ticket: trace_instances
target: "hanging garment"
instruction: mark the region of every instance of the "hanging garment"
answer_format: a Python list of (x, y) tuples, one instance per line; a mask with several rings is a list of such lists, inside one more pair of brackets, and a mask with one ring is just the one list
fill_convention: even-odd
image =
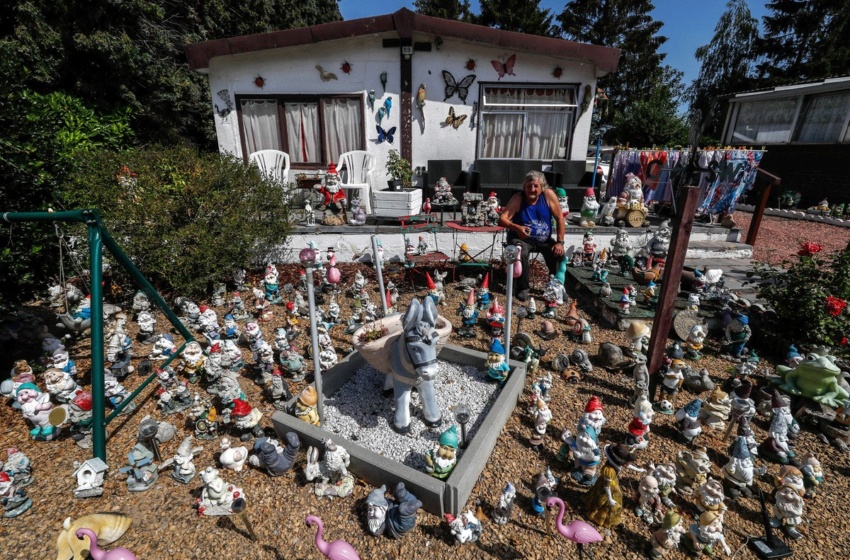
[[(729, 150), (723, 152), (724, 160), (720, 162), (718, 173), (713, 183), (707, 186), (704, 198), (697, 211), (707, 214), (729, 214), (733, 212), (738, 199), (745, 192), (753, 187), (757, 174), (758, 166), (763, 155), (764, 151), (744, 150)], [(722, 169), (725, 162), (726, 169)]]

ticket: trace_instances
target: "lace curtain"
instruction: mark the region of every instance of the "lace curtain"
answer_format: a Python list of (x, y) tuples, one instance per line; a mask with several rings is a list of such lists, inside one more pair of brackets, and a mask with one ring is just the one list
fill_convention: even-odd
[(507, 113), (503, 114), (494, 113), (483, 115), (482, 124), (482, 130), (481, 157), (488, 158), (520, 158), (522, 154), (522, 140), (524, 115)]
[(244, 133), (248, 155), (261, 150), (272, 149), (281, 150), (280, 130), (279, 126), (278, 105), (277, 101), (273, 99), (262, 100), (258, 99), (241, 100), (242, 118)]
[(296, 163), (307, 162), (321, 162), (321, 151), (318, 116), (318, 103), (284, 103), (289, 154), (292, 162)]
[(791, 135), (791, 129), (796, 111), (798, 101), (797, 97), (755, 102), (741, 103), (732, 137), (732, 143), (763, 144), (761, 143), (778, 143), (789, 142)]
[(816, 96), (808, 100), (807, 106), (800, 125), (796, 140), (800, 142), (835, 142), (839, 141), (844, 124), (850, 111), (850, 93), (844, 93)]
[(362, 145), (361, 116), (360, 103), (358, 99), (335, 98), (323, 100), (324, 129), (324, 140), (326, 151), (326, 157), (329, 162), (337, 163), (341, 154), (350, 151), (363, 149)]

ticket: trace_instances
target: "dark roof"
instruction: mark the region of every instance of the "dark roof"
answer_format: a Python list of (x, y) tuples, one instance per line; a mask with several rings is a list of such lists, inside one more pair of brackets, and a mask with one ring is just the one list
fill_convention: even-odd
[(509, 31), (417, 14), (403, 7), (396, 13), (279, 31), (188, 44), (185, 48), (190, 68), (199, 71), (207, 69), (212, 58), (315, 43), (397, 31), (399, 37), (410, 38), (414, 31), (491, 45), (510, 50), (522, 51), (568, 59), (586, 60), (594, 63), (600, 72), (609, 73), (615, 71), (618, 65), (620, 54), (619, 49)]

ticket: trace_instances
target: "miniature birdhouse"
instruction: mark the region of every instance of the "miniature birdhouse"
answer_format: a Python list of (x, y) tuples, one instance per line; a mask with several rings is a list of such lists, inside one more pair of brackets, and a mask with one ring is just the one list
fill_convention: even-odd
[(108, 467), (104, 461), (97, 457), (87, 460), (78, 466), (73, 474), (77, 479), (78, 486), (74, 491), (75, 498), (95, 497), (103, 494), (103, 487), (104, 477)]

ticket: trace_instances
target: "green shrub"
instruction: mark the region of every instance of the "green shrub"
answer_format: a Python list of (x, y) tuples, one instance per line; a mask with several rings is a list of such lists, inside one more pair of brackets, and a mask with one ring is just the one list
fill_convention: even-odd
[(759, 294), (777, 314), (772, 327), (791, 344), (834, 346), (839, 353), (846, 354), (848, 349), (846, 336), (850, 336), (850, 309), (843, 308), (850, 299), (850, 245), (843, 250), (825, 255), (821, 250), (823, 246), (810, 242), (801, 243), (796, 261), (786, 260), (779, 266), (774, 267), (763, 263), (756, 263), (754, 274), (762, 277)]
[(70, 206), (78, 208), (98, 208), (108, 229), (135, 264), (160, 289), (195, 296), (205, 293), (211, 282), (220, 280), (236, 267), (244, 267), (258, 261), (285, 243), (290, 227), (290, 207), (286, 200), (293, 185), (281, 186), (262, 177), (256, 167), (249, 166), (233, 156), (216, 153), (200, 153), (191, 147), (155, 148), (118, 153), (106, 151), (94, 152), (83, 157), (66, 191)]

